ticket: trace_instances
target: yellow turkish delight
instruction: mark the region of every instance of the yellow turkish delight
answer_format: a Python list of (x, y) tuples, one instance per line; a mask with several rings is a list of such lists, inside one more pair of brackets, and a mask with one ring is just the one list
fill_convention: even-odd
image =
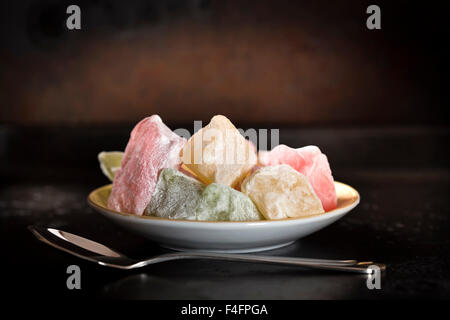
[(279, 165), (275, 166), (269, 166), (258, 169), (244, 180), (240, 190), (251, 198), (261, 213), (268, 219), (279, 219), (300, 217), (324, 213), (324, 209), (320, 200), (315, 193), (307, 178), (302, 174), (298, 172), (288, 165)]

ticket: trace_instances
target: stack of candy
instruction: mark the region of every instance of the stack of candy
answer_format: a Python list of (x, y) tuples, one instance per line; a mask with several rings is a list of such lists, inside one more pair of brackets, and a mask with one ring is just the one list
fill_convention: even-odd
[[(154, 115), (139, 122), (133, 130), (118, 170), (107, 176), (113, 179), (112, 191), (108, 200), (108, 207), (113, 210), (140, 215), (147, 215), (170, 219), (180, 219), (210, 221), (245, 221), (292, 218), (320, 214), (337, 207), (337, 199), (333, 179), (327, 158), (317, 147), (312, 146), (296, 149), (281, 145), (270, 151), (260, 151), (257, 155), (255, 146), (243, 137), (231, 122), (226, 117), (218, 115), (212, 118), (209, 124), (197, 132), (187, 141), (174, 133), (164, 124), (159, 116)], [(99, 157), (104, 173), (108, 152)], [(116, 164), (118, 152), (114, 152)]]

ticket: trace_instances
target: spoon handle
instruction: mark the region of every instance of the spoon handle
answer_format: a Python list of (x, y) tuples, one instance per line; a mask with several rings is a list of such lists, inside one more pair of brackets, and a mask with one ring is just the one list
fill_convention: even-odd
[(316, 269), (341, 271), (361, 273), (369, 274), (373, 272), (369, 266), (375, 265), (383, 272), (387, 266), (379, 263), (369, 262), (359, 262), (355, 260), (341, 260), (319, 259), (286, 257), (240, 254), (214, 253), (204, 253), (176, 252), (162, 255), (158, 257), (136, 263), (135, 267), (142, 267), (146, 265), (165, 261), (183, 259), (199, 259), (216, 260), (241, 262), (262, 263), (295, 266)]

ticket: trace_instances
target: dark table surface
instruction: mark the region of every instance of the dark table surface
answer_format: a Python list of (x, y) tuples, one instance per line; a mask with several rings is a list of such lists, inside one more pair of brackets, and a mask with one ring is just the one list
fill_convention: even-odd
[[(336, 179), (354, 186), (361, 193), (361, 202), (358, 207), (336, 223), (287, 247), (262, 254), (325, 258), (352, 258), (386, 263), (388, 267), (381, 280), (381, 290), (368, 290), (365, 275), (305, 270), (289, 267), (231, 262), (201, 261), (178, 261), (163, 263), (132, 271), (108, 269), (63, 253), (36, 240), (26, 227), (33, 224), (57, 227), (80, 234), (107, 244), (133, 257), (146, 257), (165, 251), (153, 243), (120, 229), (87, 206), (86, 197), (91, 190), (108, 182), (98, 169), (95, 156), (101, 150), (122, 149), (127, 140), (128, 128), (117, 130), (18, 129), (5, 127), (0, 130), (1, 172), (0, 197), (3, 286), (11, 297), (88, 297), (166, 299), (320, 299), (389, 298), (450, 298), (450, 202), (449, 198), (450, 172), (445, 159), (449, 132), (447, 128), (315, 129), (282, 131), (281, 141), (296, 146), (309, 143), (318, 145), (328, 154)], [(68, 290), (66, 286), (67, 267), (73, 264), (80, 266), (82, 290)]]

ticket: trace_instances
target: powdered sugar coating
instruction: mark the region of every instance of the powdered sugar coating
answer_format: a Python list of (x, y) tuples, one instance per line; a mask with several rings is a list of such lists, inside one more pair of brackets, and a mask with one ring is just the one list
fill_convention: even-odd
[(145, 118), (138, 123), (132, 131), (125, 152), (121, 167), (117, 172), (114, 179), (111, 193), (108, 200), (108, 207), (113, 210), (140, 215), (142, 215), (150, 201), (156, 185), (159, 173), (162, 168), (179, 168), (181, 161), (179, 154), (186, 141), (185, 139), (175, 134), (164, 124), (159, 116), (153, 114), (153, 116)]
[(174, 169), (168, 168), (161, 171), (156, 187), (151, 200), (145, 211), (144, 215), (151, 215), (163, 218), (174, 219), (181, 219), (196, 220), (196, 208), (199, 202), (202, 193), (205, 188), (205, 185), (197, 180), (182, 173)]
[(260, 168), (246, 178), (242, 184), (242, 192), (250, 197), (256, 205), (261, 213), (268, 219), (281, 219), (306, 216), (323, 213), (324, 211), (320, 200), (314, 192), (307, 178), (303, 175), (287, 165), (278, 165), (276, 166), (268, 166)]
[(258, 160), (260, 165), (267, 166), (273, 166), (282, 164), (286, 164), (307, 177), (315, 192), (321, 201), (326, 212), (337, 207), (337, 197), (334, 184), (334, 181), (327, 157), (322, 153), (318, 147), (314, 146), (308, 146), (296, 149), (284, 145), (280, 145), (269, 151), (260, 151), (258, 154)]
[(213, 183), (206, 187), (202, 194), (198, 205), (196, 209), (196, 214), (197, 220), (216, 221), (245, 221), (260, 220), (265, 218), (259, 213), (257, 208), (250, 198), (244, 194), (230, 187), (216, 183)]

